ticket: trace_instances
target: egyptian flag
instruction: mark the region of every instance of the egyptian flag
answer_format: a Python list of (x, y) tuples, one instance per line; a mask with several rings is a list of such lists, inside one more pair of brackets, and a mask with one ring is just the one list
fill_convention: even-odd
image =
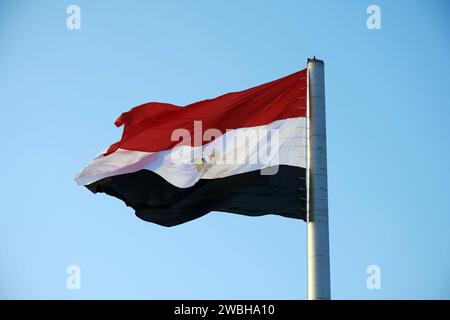
[(243, 91), (230, 93), (211, 99), (198, 102), (185, 106), (153, 102), (140, 105), (121, 115), (115, 122), (116, 127), (124, 126), (122, 138), (98, 156), (75, 177), (77, 183), (85, 186), (94, 193), (101, 192), (122, 200), (128, 206), (134, 209), (138, 218), (165, 226), (173, 226), (195, 219), (212, 211), (219, 211), (254, 216), (273, 214), (305, 220), (306, 207), (306, 134), (307, 75), (306, 69), (276, 80)]

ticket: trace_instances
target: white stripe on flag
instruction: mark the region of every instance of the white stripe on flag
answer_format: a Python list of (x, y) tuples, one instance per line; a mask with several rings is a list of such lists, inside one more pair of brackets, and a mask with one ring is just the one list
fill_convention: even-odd
[(306, 168), (306, 121), (304, 117), (299, 117), (275, 121), (267, 125), (230, 130), (216, 139), (200, 147), (182, 146), (158, 152), (147, 152), (119, 149), (110, 155), (97, 157), (84, 169), (75, 178), (78, 184), (87, 185), (104, 178), (138, 171), (144, 169), (153, 171), (175, 186), (185, 188), (192, 186), (200, 179), (209, 179), (222, 178), (238, 174), (262, 169), (278, 165), (288, 165)]

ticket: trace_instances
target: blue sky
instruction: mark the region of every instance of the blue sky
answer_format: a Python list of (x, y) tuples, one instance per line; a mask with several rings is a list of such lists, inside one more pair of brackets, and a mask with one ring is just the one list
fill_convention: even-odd
[[(100, 151), (120, 138), (121, 130), (112, 125), (117, 116), (134, 106), (154, 100), (182, 105), (260, 84), (305, 68), (306, 58), (315, 55), (326, 62), (326, 82), (332, 297), (336, 299), (450, 299), (450, 169), (450, 125), (450, 2), (444, 1), (78, 1), (1, 1), (0, 8), (0, 136), (2, 179), (0, 190), (0, 298), (59, 299), (123, 298), (128, 299), (306, 299), (306, 223), (277, 216), (255, 218), (215, 212), (181, 226), (166, 228), (141, 221), (117, 199), (103, 195), (94, 195), (74, 182), (73, 176)], [(81, 6), (81, 30), (66, 29), (66, 9), (71, 3)], [(381, 268), (381, 290), (366, 289), (366, 268), (374, 264)], [(381, 7), (381, 30), (368, 30), (366, 8), (373, 3)], [(66, 269), (70, 264), (81, 267), (81, 290), (68, 290)]]

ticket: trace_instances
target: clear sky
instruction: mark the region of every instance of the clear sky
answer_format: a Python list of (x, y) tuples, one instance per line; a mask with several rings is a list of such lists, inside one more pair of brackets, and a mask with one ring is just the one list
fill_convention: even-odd
[[(89, 299), (93, 298), (202, 299), (306, 299), (306, 223), (273, 215), (256, 218), (216, 212), (171, 229), (141, 221), (119, 200), (78, 187), (72, 177), (99, 152), (119, 139), (121, 131), (112, 124), (118, 116), (132, 107), (152, 100), (182, 105), (260, 84), (305, 68), (307, 58), (315, 55), (325, 61), (326, 81), (332, 298), (342, 299), (450, 298), (450, 95), (450, 1), (444, 1), (166, 1), (0, 1), (0, 166), (2, 170), (0, 192), (0, 298)], [(81, 30), (66, 29), (67, 7), (73, 3), (81, 8)], [(381, 8), (381, 30), (368, 30), (366, 8), (373, 3)], [(368, 265), (378, 265), (381, 270), (381, 290), (369, 290), (366, 285)], [(77, 264), (81, 270), (81, 290), (68, 290), (66, 267)]]

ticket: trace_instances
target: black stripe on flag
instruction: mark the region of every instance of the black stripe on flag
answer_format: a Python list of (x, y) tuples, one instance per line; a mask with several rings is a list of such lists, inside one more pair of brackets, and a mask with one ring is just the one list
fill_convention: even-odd
[(154, 172), (145, 169), (137, 172), (109, 177), (85, 186), (94, 193), (101, 192), (119, 198), (135, 210), (137, 216), (144, 220), (166, 226), (174, 226), (200, 217), (212, 211), (218, 211), (234, 213), (250, 216), (259, 216), (269, 214), (273, 214), (305, 220), (306, 214), (306, 185), (305, 180), (306, 172), (305, 168), (281, 165), (275, 175), (262, 175), (259, 170), (215, 179), (201, 179), (194, 186), (187, 188), (179, 188), (171, 184)]

